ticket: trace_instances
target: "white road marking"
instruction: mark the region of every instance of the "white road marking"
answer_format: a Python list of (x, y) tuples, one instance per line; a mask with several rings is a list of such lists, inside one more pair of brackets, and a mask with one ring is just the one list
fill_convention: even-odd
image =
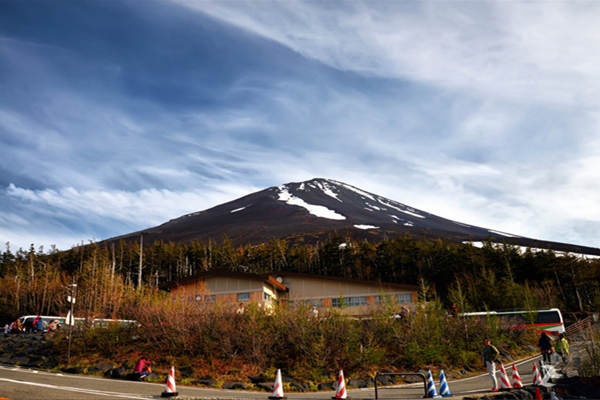
[(54, 385), (23, 381), (16, 380), (4, 378), (0, 378), (0, 382), (1, 381), (12, 383), (22, 384), (47, 388), (51, 389), (55, 389), (89, 394), (122, 398), (137, 399), (145, 400), (153, 398), (151, 397), (142, 397), (138, 395), (115, 392), (95, 390), (93, 389), (84, 389), (75, 387)]

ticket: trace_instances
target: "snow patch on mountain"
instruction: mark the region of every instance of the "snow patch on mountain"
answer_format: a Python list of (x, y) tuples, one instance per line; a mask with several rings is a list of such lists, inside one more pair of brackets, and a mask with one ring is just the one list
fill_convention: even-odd
[(514, 235), (499, 231), (488, 229), (488, 232), (497, 234), (502, 236), (511, 237), (519, 237), (515, 235)]
[[(491, 242), (491, 246), (495, 248), (500, 249), (504, 246), (509, 246), (518, 250), (522, 254), (528, 250), (533, 253), (544, 252), (549, 250), (547, 249), (539, 248), (523, 246), (507, 244)], [(600, 256), (582, 253), (568, 252), (552, 250), (554, 254), (558, 257), (572, 256), (587, 259), (600, 259)], [(484, 243), (480, 241), (463, 241), (462, 244), (470, 244), (475, 247), (480, 248), (484, 247)]]
[(379, 227), (377, 226), (369, 225), (365, 225), (360, 224), (356, 225), (352, 225), (356, 228), (364, 230), (371, 229), (379, 229)]
[(331, 187), (326, 183), (322, 183), (318, 181), (315, 181), (315, 184), (320, 188), (323, 193), (335, 199), (340, 202), (342, 202), (343, 201), (339, 199), (337, 194), (333, 192)]
[(360, 195), (368, 198), (374, 201), (375, 201), (375, 199), (372, 195), (357, 188), (353, 186), (340, 182), (332, 180), (329, 180), (332, 182), (337, 185), (341, 186), (356, 193)]
[(394, 209), (403, 213), (416, 217), (420, 218), (425, 219), (426, 217), (417, 213), (412, 209), (402, 209), (393, 205), (390, 203), (379, 198), (378, 200), (380, 204), (381, 204)]
[(291, 194), (285, 186), (279, 186), (279, 191), (278, 200), (286, 202), (287, 204), (299, 206), (305, 208), (309, 213), (318, 217), (323, 218), (335, 220), (344, 220), (347, 218), (345, 216), (338, 213), (323, 206), (310, 204), (306, 202), (302, 199)]
[(243, 210), (247, 207), (245, 206), (243, 207), (241, 207), (230, 211), (230, 213), (235, 213)]

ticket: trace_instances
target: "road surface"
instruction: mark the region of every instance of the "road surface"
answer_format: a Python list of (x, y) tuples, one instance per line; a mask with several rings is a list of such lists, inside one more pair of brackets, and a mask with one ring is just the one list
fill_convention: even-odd
[[(164, 390), (164, 384), (106, 379), (104, 378), (34, 370), (9, 366), (0, 366), (0, 400), (8, 399), (12, 400), (41, 398), (50, 400), (95, 399), (157, 399)], [(190, 387), (178, 385), (177, 387), (180, 397), (184, 399), (221, 399), (225, 400), (250, 399), (267, 399), (270, 393)], [(469, 378), (448, 381), (450, 389), (456, 398), (489, 391), (491, 384), (487, 373)], [(417, 384), (401, 385), (380, 389), (378, 397), (384, 399), (422, 399), (424, 392), (422, 383)], [(285, 393), (289, 399), (330, 399), (335, 394), (331, 392)], [(531, 367), (537, 357), (517, 363), (520, 375), (525, 385), (532, 381)], [(356, 399), (375, 399), (374, 388), (349, 390), (349, 397)], [(506, 367), (508, 375), (512, 373)]]

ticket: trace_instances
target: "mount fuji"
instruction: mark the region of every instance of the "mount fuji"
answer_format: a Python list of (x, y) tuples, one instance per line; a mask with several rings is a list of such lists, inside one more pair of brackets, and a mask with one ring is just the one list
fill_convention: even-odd
[(479, 246), (485, 239), (495, 243), (505, 243), (537, 249), (545, 249), (594, 256), (600, 256), (600, 249), (534, 239), (453, 221), (366, 191), (345, 183), (329, 179), (316, 178), (308, 181), (291, 183), (265, 189), (203, 211), (191, 213), (169, 221), (161, 225), (107, 240), (136, 240), (141, 234), (147, 244), (158, 240), (180, 242), (196, 240), (204, 242), (210, 240), (221, 241), (226, 235), (234, 245), (257, 244), (276, 238), (284, 238), (292, 241), (314, 242), (324, 238), (334, 231), (354, 239), (366, 238), (380, 240), (400, 234), (409, 234), (417, 238), (441, 238), (458, 242), (469, 242)]

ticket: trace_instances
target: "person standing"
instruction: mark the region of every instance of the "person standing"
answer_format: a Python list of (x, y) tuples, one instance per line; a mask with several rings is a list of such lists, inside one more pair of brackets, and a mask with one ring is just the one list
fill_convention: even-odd
[(538, 342), (538, 345), (540, 349), (542, 356), (544, 364), (545, 363), (551, 364), (552, 345), (552, 341), (546, 332), (542, 332), (540, 338)]
[(498, 386), (496, 376), (496, 363), (500, 354), (497, 348), (491, 344), (491, 340), (487, 338), (484, 341), (485, 347), (483, 351), (483, 361), (488, 370), (493, 386), (491, 390), (494, 391), (498, 391)]
[(562, 362), (564, 363), (568, 360), (569, 352), (569, 343), (565, 337), (563, 333), (559, 333), (559, 338), (557, 342), (555, 347), (557, 354), (561, 356)]

